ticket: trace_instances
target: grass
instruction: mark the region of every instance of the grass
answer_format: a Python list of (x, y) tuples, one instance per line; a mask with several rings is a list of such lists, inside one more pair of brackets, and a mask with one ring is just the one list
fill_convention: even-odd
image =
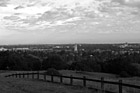
[(0, 78), (0, 92), (3, 93), (92, 93), (94, 92), (86, 88), (74, 87), (73, 87), (62, 85), (55, 84), (46, 82), (37, 81), (31, 80), (21, 79), (17, 79), (9, 78), (11, 79)]
[(5, 72), (0, 72), (0, 93), (97, 93), (93, 91), (95, 90), (93, 90), (86, 88), (75, 86), (65, 86), (67, 85), (53, 83), (41, 81), (29, 79), (24, 78), (26, 79), (20, 78), (21, 79), (17, 78), (7, 78), (3, 77), (7, 74), (11, 74), (16, 72), (14, 71), (7, 72), (7, 71)]
[[(118, 82), (119, 79), (122, 79), (124, 83), (133, 84), (140, 85), (140, 79), (139, 77), (125, 78), (118, 78), (118, 76), (117, 75), (102, 73), (82, 72), (73, 71), (65, 70), (61, 70), (60, 73), (64, 75), (70, 76), (71, 75), (78, 77), (81, 77), (86, 76), (87, 78), (96, 79), (101, 79), (99, 78), (104, 77), (105, 79), (105, 80)], [(86, 88), (85, 89), (81, 87), (76, 87), (76, 86), (72, 88), (69, 85), (69, 87), (64, 85), (56, 84), (53, 85), (56, 86), (54, 85), (59, 86), (57, 85), (62, 86), (67, 90), (64, 90), (64, 92), (61, 91), (61, 89), (59, 90), (60, 89), (55, 89), (62, 92), (57, 92), (55, 91), (49, 93), (90, 93), (90, 92), (94, 90), (90, 90)], [(118, 91), (118, 87), (117, 85), (105, 84), (105, 90), (106, 90), (110, 91), (115, 92), (117, 93)], [(125, 87), (123, 87), (123, 93), (140, 93), (140, 90), (138, 89), (131, 88)], [(101, 87), (100, 83), (94, 82), (87, 82), (87, 87), (90, 87), (100, 89), (100, 85)], [(27, 72), (25, 71), (12, 71), (10, 72), (5, 72), (1, 73), (1, 75), (5, 75), (11, 73), (18, 73)], [(80, 80), (78, 80), (74, 79), (73, 82), (74, 80), (74, 85), (82, 85), (83, 82)], [(64, 78), (63, 81), (65, 84), (69, 84), (70, 82), (70, 80), (66, 78)], [(37, 83), (35, 84), (39, 84), (36, 82), (38, 82), (40, 81), (33, 81), (32, 79), (19, 79), (22, 80), (27, 80), (29, 82), (35, 82)], [(60, 82), (60, 79), (57, 77), (55, 77), (54, 80), (56, 82)], [(50, 76), (47, 76), (47, 80), (51, 80)], [(71, 89), (76, 89), (77, 91), (75, 92), (73, 91), (75, 90), (68, 90)], [(39, 77), (43, 79), (45, 77), (41, 76)], [(80, 90), (82, 89), (84, 90), (81, 90), (86, 92), (81, 92)], [(93, 91), (95, 92), (91, 92), (94, 93), (99, 93), (97, 92)], [(40, 93), (40, 92), (34, 92), (36, 93)], [(77, 88), (78, 90), (79, 88), (79, 92), (78, 92)], [(43, 83), (45, 82), (40, 82), (42, 83)], [(44, 93), (42, 91), (41, 93)], [(53, 83), (48, 83), (51, 84)], [(42, 70), (41, 72), (43, 72)], [(29, 77), (31, 78), (31, 76)], [(24, 84), (23, 82), (22, 84)], [(45, 84), (44, 86), (46, 86)], [(28, 88), (27, 90), (29, 90)], [(30, 93), (32, 93), (31, 91)], [(50, 92), (46, 92), (48, 93)]]
[[(105, 80), (109, 81), (113, 81), (118, 82), (119, 80), (123, 80), (123, 84), (124, 83), (135, 85), (139, 85), (140, 87), (140, 77), (133, 77), (125, 78), (121, 78), (114, 74), (101, 73), (93, 72), (80, 72), (76, 73), (75, 71), (66, 71), (64, 70), (59, 72), (63, 73), (67, 75), (71, 75), (72, 74), (74, 76), (81, 76), (79, 77), (86, 76), (87, 78), (96, 79), (101, 79), (102, 76), (103, 78), (104, 76)], [(124, 90), (122, 91), (127, 91), (123, 93), (140, 93), (140, 90), (138, 89), (131, 88), (127, 87), (123, 87)], [(105, 84), (105, 89), (107, 90), (116, 91), (117, 93), (118, 90), (118, 88), (117, 90), (118, 86), (109, 84)], [(92, 86), (99, 87), (100, 87), (100, 84), (95, 82), (90, 82), (91, 86), (94, 87)]]

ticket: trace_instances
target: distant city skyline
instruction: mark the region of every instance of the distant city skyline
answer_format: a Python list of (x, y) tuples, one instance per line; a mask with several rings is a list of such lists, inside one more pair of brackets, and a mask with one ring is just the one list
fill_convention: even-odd
[(59, 44), (90, 43), (122, 43), (126, 42), (131, 43), (140, 43), (140, 0), (0, 0), (0, 45), (17, 44)]

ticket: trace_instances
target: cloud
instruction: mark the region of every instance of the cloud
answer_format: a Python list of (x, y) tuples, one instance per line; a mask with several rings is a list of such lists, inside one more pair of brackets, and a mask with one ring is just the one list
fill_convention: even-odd
[(140, 0), (125, 0), (125, 4), (129, 6), (136, 7), (140, 8)]
[(6, 16), (2, 19), (8, 20), (15, 21), (20, 19), (20, 17), (16, 16)]
[[(106, 38), (108, 38), (108, 40), (112, 40), (113, 36), (111, 36), (111, 33), (115, 35), (119, 33), (140, 33), (140, 26), (139, 28), (140, 22), (140, 17), (139, 0), (84, 0), (9, 0), (11, 1), (5, 0), (0, 0), (0, 38), (3, 40), (11, 40), (6, 38), (6, 36), (10, 36), (10, 34), (14, 42), (16, 39), (17, 41), (22, 42), (26, 41), (33, 42), (34, 40), (39, 42), (37, 37), (42, 40), (46, 41), (49, 39), (51, 43), (53, 41), (52, 40), (56, 41), (64, 39), (71, 40), (71, 37), (76, 37), (73, 39), (74, 43), (77, 38), (79, 41), (83, 41), (83, 37), (87, 40), (92, 41), (97, 36), (100, 40), (105, 38), (101, 36), (105, 34)], [(29, 38), (24, 39), (27, 34)], [(109, 34), (111, 38), (106, 37), (108, 36)], [(124, 36), (126, 34), (124, 34), (120, 36)], [(11, 44), (12, 42), (9, 41)], [(119, 34), (118, 37), (120, 37)]]
[(25, 8), (22, 6), (18, 6), (14, 8), (15, 10)]
[(0, 0), (0, 7), (6, 7), (8, 3), (9, 0)]
[(0, 7), (6, 7), (8, 5), (5, 3), (0, 3)]
[(124, 0), (126, 4), (127, 3), (140, 3), (140, 0)]
[[(113, 0), (113, 2), (110, 2), (110, 0), (100, 0), (102, 1), (94, 0), (89, 0), (82, 2), (79, 0), (75, 0), (64, 2), (66, 0), (55, 0), (57, 1), (53, 0), (49, 2), (47, 1), (49, 0), (42, 2), (44, 1), (38, 0), (34, 1), (30, 0), (27, 0), (28, 3), (25, 2), (25, 0), (21, 0), (21, 2), (17, 1), (18, 0), (14, 0), (5, 8), (0, 8), (1, 12), (0, 10), (1, 15), (3, 15), (3, 22), (5, 22), (5, 26), (9, 29), (14, 29), (23, 30), (25, 26), (26, 28), (26, 30), (33, 30), (50, 28), (56, 28), (60, 26), (61, 29), (63, 25), (66, 30), (68, 26), (65, 25), (73, 26), (71, 27), (75, 28), (77, 25), (77, 29), (81, 29), (81, 28), (90, 30), (94, 28), (98, 28), (98, 25), (106, 25), (106, 22), (108, 22), (108, 24), (113, 24), (118, 22), (119, 20), (121, 25), (122, 20), (127, 20), (126, 22), (131, 19), (133, 23), (133, 17), (135, 17), (139, 15), (139, 13), (138, 9), (132, 7), (128, 7), (127, 1), (123, 0)], [(57, 7), (53, 6), (56, 5), (57, 5)], [(30, 5), (32, 6), (27, 6)]]
[(140, 0), (112, 0), (113, 2), (117, 2), (123, 5), (134, 7), (136, 7), (140, 8)]

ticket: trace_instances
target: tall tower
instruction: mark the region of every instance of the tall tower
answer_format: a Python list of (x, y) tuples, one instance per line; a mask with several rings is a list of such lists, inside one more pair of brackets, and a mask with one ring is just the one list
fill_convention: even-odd
[(74, 46), (74, 52), (78, 52), (78, 47), (76, 43)]

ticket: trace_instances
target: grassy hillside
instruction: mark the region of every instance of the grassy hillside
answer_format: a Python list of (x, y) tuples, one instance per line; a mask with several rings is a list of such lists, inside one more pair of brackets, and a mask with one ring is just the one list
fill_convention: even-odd
[[(79, 77), (86, 76), (87, 78), (94, 79), (101, 79), (101, 77), (105, 77), (103, 78), (108, 81), (113, 81), (118, 82), (119, 80), (123, 80), (123, 83), (135, 85), (139, 85), (140, 87), (140, 77), (134, 77), (122, 78), (117, 76), (119, 75), (105, 73), (91, 72), (84, 72), (74, 71), (70, 71), (63, 70), (59, 72), (63, 73), (65, 75), (69, 75), (67, 76), (71, 75)], [(131, 88), (127, 87), (123, 87), (123, 93), (140, 93), (140, 89)], [(105, 84), (105, 90), (108, 90), (114, 92), (118, 92), (118, 86), (116, 85), (109, 84)], [(98, 89), (99, 89), (101, 85), (99, 84), (101, 83), (93, 82), (88, 82), (89, 87), (94, 87)], [(78, 81), (76, 81), (77, 83), (78, 85)]]
[[(29, 79), (25, 79), (7, 78), (2, 77), (8, 74), (16, 73), (29, 72), (27, 71), (10, 71), (6, 72), (1, 72), (1, 75), (0, 73), (2, 79), (0, 79), (0, 85), (2, 80), (4, 83), (11, 82), (6, 85), (10, 86), (14, 85), (14, 87), (9, 88), (12, 89), (18, 89), (15, 91), (17, 91), (21, 90), (19, 91), (26, 90), (22, 92), (19, 93), (46, 93), (79, 93), (98, 93), (97, 91), (91, 90), (90, 90), (86, 88), (75, 86), (72, 87), (60, 84), (56, 84), (47, 82), (40, 81)], [(133, 84), (136, 85), (140, 85), (140, 78), (138, 77), (124, 78), (120, 78), (116, 75), (112, 74), (89, 72), (70, 71), (68, 71), (70, 70), (62, 70), (59, 72), (63, 75), (67, 75), (68, 76), (72, 75), (77, 77), (81, 77), (86, 76), (87, 78), (96, 79), (101, 79), (99, 78), (103, 77), (108, 81), (113, 81), (118, 82), (119, 79), (122, 79), (123, 81), (123, 83)], [(105, 90), (111, 91), (114, 92), (118, 92), (118, 86), (116, 85), (105, 84)], [(127, 87), (123, 87), (123, 93), (140, 93), (140, 90), (132, 88)], [(87, 87), (90, 87), (99, 89), (100, 87), (100, 83), (94, 82), (87, 82)], [(80, 80), (72, 80), (74, 81), (74, 85), (81, 85), (84, 83)], [(69, 84), (70, 82), (70, 80), (65, 78), (64, 80), (63, 78), (63, 83)], [(54, 80), (55, 82), (59, 82), (60, 79), (57, 77), (55, 77)], [(45, 77), (41, 76), (40, 75), (40, 79), (42, 79)], [(50, 80), (50, 78), (51, 77), (47, 76), (47, 79)], [(48, 89), (53, 89), (52, 91)], [(8, 92), (3, 92), (6, 93), (10, 93)], [(24, 92), (26, 91), (30, 91), (28, 92)], [(42, 70), (41, 72), (43, 72)], [(20, 92), (16, 92), (18, 93)], [(31, 79), (31, 76), (30, 77)], [(40, 91), (42, 92), (39, 92)]]
[(78, 87), (75, 86), (71, 87), (73, 86), (68, 86), (60, 84), (56, 84), (47, 82), (39, 81), (30, 79), (26, 79), (10, 78), (5, 78), (4, 75), (8, 74), (13, 73), (13, 71), (9, 72), (5, 72), (1, 71), (0, 78), (0, 93), (97, 93), (92, 90), (90, 90), (86, 88)]

